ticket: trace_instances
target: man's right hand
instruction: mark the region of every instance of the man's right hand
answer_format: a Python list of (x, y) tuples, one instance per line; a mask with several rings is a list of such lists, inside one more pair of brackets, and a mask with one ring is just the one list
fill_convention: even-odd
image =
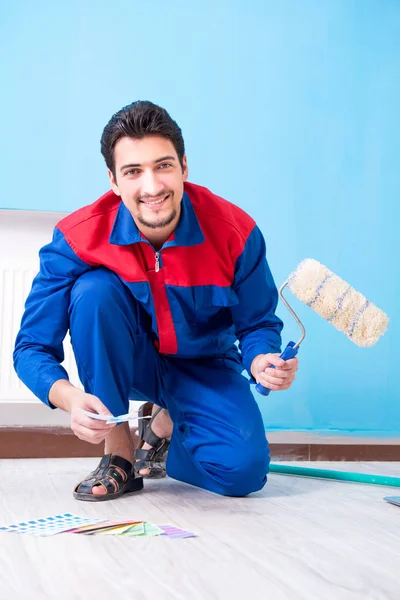
[(115, 426), (115, 423), (109, 424), (103, 421), (93, 419), (83, 413), (81, 409), (92, 412), (104, 415), (112, 416), (110, 412), (101, 401), (98, 397), (84, 392), (71, 384), (65, 380), (58, 380), (52, 387), (49, 394), (49, 401), (55, 406), (71, 413), (71, 428), (77, 437), (82, 440), (95, 444), (101, 443)]
[(112, 416), (109, 410), (103, 404), (98, 397), (81, 391), (81, 396), (75, 399), (71, 411), (71, 428), (79, 439), (95, 444), (102, 442), (115, 425), (115, 423), (109, 424), (103, 421), (93, 419), (83, 413), (81, 409), (99, 414)]

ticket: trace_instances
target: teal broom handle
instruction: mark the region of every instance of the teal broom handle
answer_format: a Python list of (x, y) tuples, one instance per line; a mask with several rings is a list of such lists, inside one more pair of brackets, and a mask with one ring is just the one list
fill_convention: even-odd
[(291, 475), (320, 478), (342, 481), (349, 481), (353, 482), (389, 486), (396, 487), (400, 487), (400, 477), (357, 473), (351, 472), (323, 469), (296, 466), (282, 465), (274, 463), (271, 463), (269, 468), (270, 472)]

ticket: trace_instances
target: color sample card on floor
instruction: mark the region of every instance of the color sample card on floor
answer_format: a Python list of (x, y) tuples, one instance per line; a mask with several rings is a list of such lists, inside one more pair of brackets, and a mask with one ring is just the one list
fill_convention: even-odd
[(136, 536), (145, 535), (145, 530), (144, 523), (142, 522), (134, 525), (125, 531), (117, 534), (123, 537), (131, 537)]
[(51, 516), (35, 520), (31, 520), (18, 523), (13, 525), (0, 527), (0, 531), (27, 534), (37, 536), (49, 536), (69, 531), (78, 527), (97, 524), (105, 521), (104, 519), (94, 518), (88, 518), (68, 513), (59, 515)]
[(156, 525), (153, 524), (149, 522), (145, 522), (144, 525), (144, 531), (143, 536), (155, 536), (160, 535), (164, 533), (162, 529)]
[(100, 523), (96, 524), (90, 524), (81, 526), (76, 528), (69, 531), (69, 533), (84, 534), (92, 535), (110, 530), (112, 531), (123, 527), (128, 528), (139, 522), (131, 520), (127, 521), (109, 521), (105, 520)]
[(384, 500), (388, 502), (397, 506), (400, 506), (400, 496), (393, 496), (391, 497), (385, 497)]
[(182, 529), (178, 527), (170, 525), (159, 525), (159, 526), (163, 531), (166, 536), (170, 538), (181, 538), (196, 537), (196, 534), (193, 533)]
[(136, 522), (128, 525), (116, 526), (97, 532), (101, 535), (117, 535), (119, 536), (123, 534), (130, 535), (139, 535), (144, 532), (144, 524), (141, 522)]

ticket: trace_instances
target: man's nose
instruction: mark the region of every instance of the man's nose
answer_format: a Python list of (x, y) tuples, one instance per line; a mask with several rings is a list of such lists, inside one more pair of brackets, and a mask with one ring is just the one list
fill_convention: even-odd
[(155, 197), (163, 191), (164, 187), (163, 185), (157, 176), (157, 174), (152, 171), (145, 171), (143, 175), (142, 182), (142, 195), (146, 196)]

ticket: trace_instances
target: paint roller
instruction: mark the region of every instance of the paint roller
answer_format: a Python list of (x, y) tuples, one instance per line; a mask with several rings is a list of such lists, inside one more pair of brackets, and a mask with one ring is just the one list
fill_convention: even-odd
[[(306, 335), (305, 327), (284, 296), (283, 291), (287, 286), (295, 296), (340, 331), (344, 333), (352, 342), (361, 347), (369, 347), (375, 344), (387, 329), (389, 319), (386, 314), (326, 267), (314, 259), (305, 259), (299, 264), (279, 290), (279, 295), (282, 301), (297, 322), (301, 330), (301, 336), (297, 343), (291, 341), (280, 356), (284, 360), (288, 360), (296, 356), (299, 348)], [(269, 389), (257, 384), (256, 388), (259, 393), (266, 396), (270, 393)]]

